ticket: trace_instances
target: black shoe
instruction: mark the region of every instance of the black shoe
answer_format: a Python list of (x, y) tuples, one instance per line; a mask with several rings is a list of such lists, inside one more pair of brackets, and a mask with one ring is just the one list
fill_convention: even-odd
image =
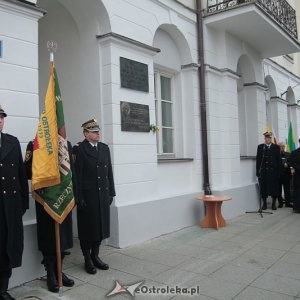
[(93, 275), (97, 273), (97, 271), (94, 265), (93, 264), (91, 257), (91, 255), (90, 250), (84, 249), (86, 250), (82, 250), (82, 252), (84, 257), (85, 263), (84, 262), (85, 269), (88, 274), (92, 274)]
[(0, 295), (0, 300), (17, 300), (15, 298), (11, 297), (9, 293), (5, 292), (1, 292)]
[(283, 208), (283, 202), (280, 202), (278, 206), (278, 208)]
[(272, 203), (272, 210), (277, 210), (277, 208), (275, 203)]
[(97, 273), (97, 271), (91, 260), (87, 259), (85, 259), (85, 269), (88, 274), (92, 274), (92, 275)]
[(61, 254), (66, 255), (70, 255), (72, 253), (70, 251), (66, 250), (61, 252), (63, 253)]
[(56, 279), (55, 277), (55, 279), (50, 276), (49, 278), (47, 275), (47, 286), (49, 291), (54, 293), (58, 293), (59, 292), (59, 288), (58, 283)]
[(293, 204), (289, 203), (287, 203), (286, 202), (285, 207), (293, 208)]
[(109, 265), (105, 263), (97, 256), (92, 256), (92, 259), (94, 266), (98, 268), (99, 269), (103, 270), (107, 270), (109, 269)]
[(47, 265), (46, 263), (47, 277), (47, 286), (49, 291), (54, 293), (58, 293), (59, 292), (59, 288), (56, 276), (55, 267), (53, 263), (48, 263)]
[(63, 286), (70, 287), (74, 286), (74, 282), (73, 280), (68, 278), (63, 272), (62, 275), (62, 282)]
[(263, 198), (262, 200), (263, 202), (263, 206), (262, 204), (261, 210), (266, 210), (267, 208), (267, 202), (266, 198)]

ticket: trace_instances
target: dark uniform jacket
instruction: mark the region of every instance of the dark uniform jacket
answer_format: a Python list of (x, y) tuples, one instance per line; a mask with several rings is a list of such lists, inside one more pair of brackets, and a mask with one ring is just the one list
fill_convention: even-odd
[(290, 159), (291, 166), (295, 169), (294, 178), (294, 187), (300, 187), (300, 148), (297, 149), (291, 152), (291, 161)]
[(294, 182), (293, 182), (295, 190), (295, 195), (294, 202), (293, 206), (295, 211), (300, 211), (300, 148), (297, 149), (291, 152), (291, 165), (295, 170), (294, 177), (293, 175)]
[[(291, 169), (290, 171), (291, 163), (290, 161), (291, 157), (291, 153), (283, 151), (281, 153), (282, 164), (282, 168), (281, 175), (280, 179), (286, 181), (290, 181), (291, 179)], [(284, 166), (285, 162), (287, 165), (287, 167)]]
[(280, 153), (280, 147), (275, 144), (271, 144), (270, 148), (267, 147), (266, 144), (261, 144), (257, 146), (256, 165), (256, 176), (259, 178), (260, 190), (262, 197), (265, 198), (268, 196), (277, 197), (279, 196), (279, 182), (278, 180), (281, 175), (282, 171), (282, 159)]
[(94, 149), (88, 141), (86, 140), (73, 147), (73, 150), (78, 188), (78, 205), (81, 201), (85, 201), (86, 207), (82, 209), (77, 208), (78, 235), (80, 240), (85, 241), (100, 241), (109, 237), (110, 235), (110, 211), (111, 197), (115, 196), (115, 190), (110, 153), (109, 148), (106, 144), (99, 142), (97, 146), (98, 151)]
[[(37, 228), (37, 233), (38, 249), (45, 253), (52, 254), (56, 254), (55, 228), (54, 221), (44, 208), (39, 202), (35, 201), (36, 210)], [(73, 247), (73, 238), (72, 215), (72, 210), (65, 219), (59, 226), (60, 230), (61, 251), (69, 249)], [(33, 145), (33, 141), (30, 141), (27, 146), (26, 153), (25, 161), (24, 163), (26, 168), (27, 178), (30, 179), (32, 178), (32, 163)], [(76, 179), (73, 161), (72, 158), (72, 148), (71, 143), (68, 142), (68, 146), (72, 176), (73, 190), (76, 203)]]
[(13, 268), (21, 266), (24, 243), (22, 215), (29, 207), (29, 190), (22, 155), (20, 144), (17, 138), (8, 134), (1, 133), (0, 168), (0, 252), (6, 251), (9, 258), (10, 267)]

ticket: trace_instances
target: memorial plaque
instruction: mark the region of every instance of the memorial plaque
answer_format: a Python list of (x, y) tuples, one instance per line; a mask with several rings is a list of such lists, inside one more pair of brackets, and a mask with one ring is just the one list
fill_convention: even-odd
[(149, 92), (149, 84), (148, 69), (148, 65), (135, 61), (120, 57), (120, 67), (121, 87), (122, 87), (139, 91), (148, 92)]
[(121, 101), (120, 105), (121, 119), (121, 130), (123, 131), (142, 132), (149, 132), (150, 130), (149, 110), (149, 106), (147, 105), (135, 104), (137, 103), (123, 102)]

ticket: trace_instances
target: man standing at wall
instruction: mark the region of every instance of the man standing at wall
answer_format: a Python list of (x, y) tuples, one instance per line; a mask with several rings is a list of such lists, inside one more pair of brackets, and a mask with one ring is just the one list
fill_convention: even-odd
[(276, 210), (276, 199), (279, 195), (279, 184), (278, 179), (281, 173), (281, 163), (280, 147), (277, 145), (272, 143), (272, 132), (264, 132), (264, 137), (265, 143), (258, 145), (257, 149), (256, 162), (256, 176), (258, 177), (260, 188), (260, 195), (263, 200), (262, 210), (267, 209), (267, 197), (270, 196), (272, 197), (272, 210)]
[(281, 174), (279, 178), (279, 196), (278, 201), (279, 199), (279, 204), (278, 208), (282, 208), (283, 207), (282, 188), (283, 186), (285, 205), (287, 207), (293, 207), (290, 201), (291, 196), (290, 193), (291, 169), (290, 158), (291, 154), (290, 153), (285, 151), (286, 145), (283, 141), (279, 143), (280, 148), (280, 152), (282, 160), (282, 170)]
[(20, 144), (17, 138), (11, 135), (3, 133), (4, 119), (7, 115), (0, 105), (0, 135), (1, 139), (0, 146), (0, 207), (0, 300), (15, 300), (7, 292), (10, 278), (12, 274), (12, 269), (21, 266), (22, 262), (22, 257), (24, 245), (23, 238), (23, 226), (22, 217), (29, 207), (29, 190), (22, 155)]
[[(293, 209), (295, 213), (300, 213), (300, 148), (297, 148), (297, 149), (291, 152), (291, 165), (293, 169), (294, 175), (294, 190), (295, 196), (294, 198)], [(299, 142), (300, 144), (300, 140), (299, 138)]]
[[(54, 221), (39, 202), (35, 201), (37, 228), (37, 236), (38, 248), (42, 253), (43, 257), (42, 264), (44, 265), (47, 272), (47, 284), (48, 290), (54, 293), (59, 293), (57, 265), (56, 241)], [(59, 226), (60, 238), (61, 259), (63, 262), (65, 250), (73, 247), (73, 235), (72, 214), (72, 210), (65, 219)], [(34, 143), (30, 141), (27, 146), (25, 159), (24, 163), (28, 180), (32, 180), (32, 163)], [(66, 274), (62, 273), (62, 282), (63, 286), (70, 287), (74, 286), (74, 281), (66, 276)], [(74, 195), (76, 194), (76, 178), (74, 172), (74, 166), (71, 160), (70, 164), (72, 172), (72, 179)], [(72, 158), (72, 146), (70, 142), (67, 142), (68, 144), (69, 157)]]
[(96, 274), (96, 268), (103, 270), (109, 269), (109, 266), (99, 258), (99, 247), (102, 241), (110, 236), (110, 205), (115, 195), (115, 191), (110, 152), (109, 148), (106, 144), (99, 142), (100, 138), (100, 129), (95, 118), (86, 122), (82, 125), (84, 137), (84, 141), (78, 144), (73, 147), (73, 156), (77, 180), (78, 191), (77, 212), (78, 235), (82, 252), (85, 259), (85, 269), (88, 274)]

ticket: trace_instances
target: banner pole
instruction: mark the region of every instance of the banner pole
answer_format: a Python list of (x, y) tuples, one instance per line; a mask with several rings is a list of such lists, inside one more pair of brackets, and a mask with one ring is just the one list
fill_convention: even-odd
[(58, 47), (56, 42), (52, 41), (48, 41), (47, 43), (47, 47), (50, 54), (50, 62), (54, 63), (54, 53), (56, 52), (57, 48)]
[(59, 296), (61, 297), (63, 293), (62, 276), (62, 265), (61, 254), (60, 239), (60, 235), (59, 224), (56, 220), (55, 222), (55, 230), (56, 248), (57, 266), (57, 271), (59, 290)]
[[(57, 268), (57, 274), (59, 290), (59, 296), (61, 297), (63, 294), (62, 273), (62, 263), (61, 254), (60, 235), (60, 231), (59, 224), (57, 221), (53, 221), (55, 222), (55, 232), (56, 248)], [(48, 41), (47, 44), (48, 51), (50, 52), (50, 68), (52, 69), (54, 65), (54, 52), (56, 52), (57, 48), (57, 43), (53, 41)]]

